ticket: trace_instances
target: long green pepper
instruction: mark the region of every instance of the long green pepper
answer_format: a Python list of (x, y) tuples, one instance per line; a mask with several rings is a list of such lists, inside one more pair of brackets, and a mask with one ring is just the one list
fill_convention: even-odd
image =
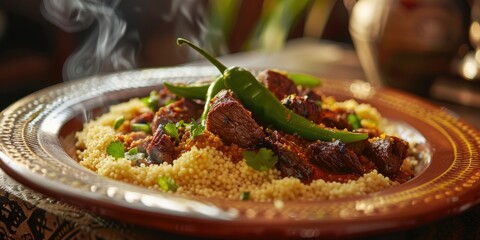
[[(219, 90), (224, 89), (224, 85), (222, 80), (217, 82), (218, 78), (212, 83), (201, 85), (175, 85), (166, 81), (163, 85), (173, 93), (180, 97), (184, 97), (191, 100), (196, 99), (202, 100), (206, 100), (209, 96), (213, 97)], [(287, 77), (294, 82), (294, 84), (298, 86), (311, 87), (315, 87), (321, 85), (322, 81), (318, 78), (307, 74), (297, 73), (288, 73)], [(213, 91), (209, 91), (210, 86), (215, 83), (219, 84), (212, 89), (218, 90), (217, 92)], [(215, 93), (212, 96), (211, 93)]]
[(172, 93), (177, 95), (191, 100), (196, 99), (205, 100), (205, 97), (209, 87), (210, 87), (210, 84), (198, 85), (190, 85), (186, 86), (180, 85), (175, 85), (171, 83), (167, 82), (164, 82), (164, 86)]
[(213, 82), (205, 85), (187, 85), (189, 86), (182, 85), (176, 85), (166, 82), (164, 84), (165, 87), (170, 90), (170, 92), (178, 96), (186, 98), (191, 100), (195, 99), (204, 100), (205, 102), (204, 111), (203, 111), (200, 119), (203, 126), (209, 111), (210, 107), (210, 102), (213, 97), (221, 90), (226, 88), (224, 82), (222, 74), (221, 76), (217, 77)]
[(200, 48), (187, 40), (179, 37), (176, 44), (181, 45), (186, 44), (194, 49), (202, 55), (209, 61), (222, 73), (225, 86), (229, 89), (233, 91), (245, 107), (250, 110), (253, 114), (265, 123), (270, 124), (287, 133), (293, 134), (297, 134), (301, 137), (308, 140), (315, 140), (330, 141), (333, 139), (337, 139), (345, 143), (353, 142), (363, 140), (368, 138), (368, 134), (360, 133), (353, 133), (346, 131), (341, 131), (322, 128), (316, 124), (290, 110), (281, 104), (271, 92), (255, 78), (251, 72), (243, 68), (237, 67), (227, 67)]
[(210, 102), (214, 97), (217, 93), (226, 88), (223, 76), (220, 76), (215, 79), (215, 81), (211, 83), (205, 95), (205, 103), (204, 110), (202, 114), (200, 119), (202, 124), (205, 125), (205, 121), (207, 116), (210, 109)]

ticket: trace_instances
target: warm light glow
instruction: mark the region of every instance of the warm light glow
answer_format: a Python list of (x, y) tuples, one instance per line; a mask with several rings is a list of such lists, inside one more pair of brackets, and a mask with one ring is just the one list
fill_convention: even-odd
[(470, 80), (475, 79), (478, 74), (478, 63), (473, 55), (474, 54), (467, 54), (465, 57), (461, 66), (461, 72), (465, 78), (469, 79)]
[(386, 1), (380, 1), (377, 0), (373, 1), (359, 1), (355, 4), (354, 9), (352, 13), (350, 24), (351, 30), (365, 37), (370, 38), (376, 36), (379, 32), (381, 28), (382, 23), (380, 19), (381, 18), (382, 10)]
[(474, 23), (473, 21), (470, 27), (470, 39), (472, 42), (472, 43), (476, 44), (480, 42), (480, 23), (475, 21)]
[(355, 80), (352, 84), (351, 82), (349, 89), (352, 94), (355, 98), (364, 99), (371, 97), (374, 93), (374, 88), (372, 87), (370, 83), (360, 80)]

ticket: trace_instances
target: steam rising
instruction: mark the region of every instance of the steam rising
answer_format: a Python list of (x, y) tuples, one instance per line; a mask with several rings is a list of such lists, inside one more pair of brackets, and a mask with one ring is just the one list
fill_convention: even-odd
[(134, 31), (127, 32), (127, 23), (119, 17), (115, 10), (121, 1), (117, 0), (43, 0), (42, 13), (45, 18), (66, 32), (75, 32), (87, 29), (93, 26), (92, 32), (80, 49), (69, 57), (64, 65), (63, 72), (64, 80), (69, 80), (106, 72), (117, 70), (128, 69), (136, 67), (135, 57), (138, 44), (138, 34)]
[[(121, 13), (119, 7), (121, 0), (43, 0), (42, 13), (45, 18), (66, 32), (75, 32), (84, 31), (89, 34), (81, 47), (66, 60), (63, 69), (64, 81), (112, 71), (137, 68), (137, 53), (140, 48), (140, 35), (135, 27), (128, 26), (126, 21), (120, 17)], [(205, 2), (196, 0), (173, 0), (167, 1), (163, 0), (156, 2), (150, 2), (151, 5), (141, 5), (149, 7), (153, 5), (154, 9), (147, 9), (135, 8), (136, 14), (143, 14), (147, 15), (151, 12), (157, 13), (160, 20), (172, 24), (174, 29), (157, 29), (164, 32), (173, 30), (172, 46), (174, 45), (176, 36), (186, 38), (201, 45), (208, 50), (224, 53), (226, 48), (223, 40), (214, 42), (206, 40), (214, 36), (221, 35), (221, 31), (210, 26), (206, 15)], [(189, 59), (199, 58), (199, 55), (189, 49)]]

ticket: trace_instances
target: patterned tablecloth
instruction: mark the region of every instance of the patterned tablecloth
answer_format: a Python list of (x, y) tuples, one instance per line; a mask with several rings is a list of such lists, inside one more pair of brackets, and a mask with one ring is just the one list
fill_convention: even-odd
[[(1, 210), (0, 221), (0, 239), (74, 239), (177, 239), (195, 239), (194, 237), (182, 236), (111, 220), (103, 218), (38, 193), (14, 181), (0, 170), (0, 206)], [(480, 206), (475, 206), (461, 214), (437, 221), (405, 231), (400, 231), (377, 235), (366, 236), (365, 238), (372, 239), (417, 239), (480, 239)]]

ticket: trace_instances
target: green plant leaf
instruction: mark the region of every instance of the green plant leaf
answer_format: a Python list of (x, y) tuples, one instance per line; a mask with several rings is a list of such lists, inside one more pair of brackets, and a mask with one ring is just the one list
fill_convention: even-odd
[(121, 158), (125, 156), (125, 148), (123, 143), (119, 141), (113, 141), (115, 142), (111, 142), (107, 147), (107, 154), (112, 156), (116, 159)]
[(196, 121), (192, 120), (193, 121), (189, 124), (190, 134), (191, 139), (193, 139), (198, 136), (202, 134), (204, 132), (205, 126), (201, 124), (198, 124)]
[(167, 123), (164, 127), (165, 132), (170, 136), (178, 140), (179, 140), (179, 136), (178, 129), (176, 125), (172, 123)]
[(243, 156), (246, 161), (247, 165), (248, 165), (256, 170), (261, 171), (267, 171), (273, 167), (277, 162), (278, 161), (278, 157), (274, 155), (273, 151), (269, 149), (264, 148), (260, 148), (258, 152), (252, 151), (247, 150), (243, 152)]

